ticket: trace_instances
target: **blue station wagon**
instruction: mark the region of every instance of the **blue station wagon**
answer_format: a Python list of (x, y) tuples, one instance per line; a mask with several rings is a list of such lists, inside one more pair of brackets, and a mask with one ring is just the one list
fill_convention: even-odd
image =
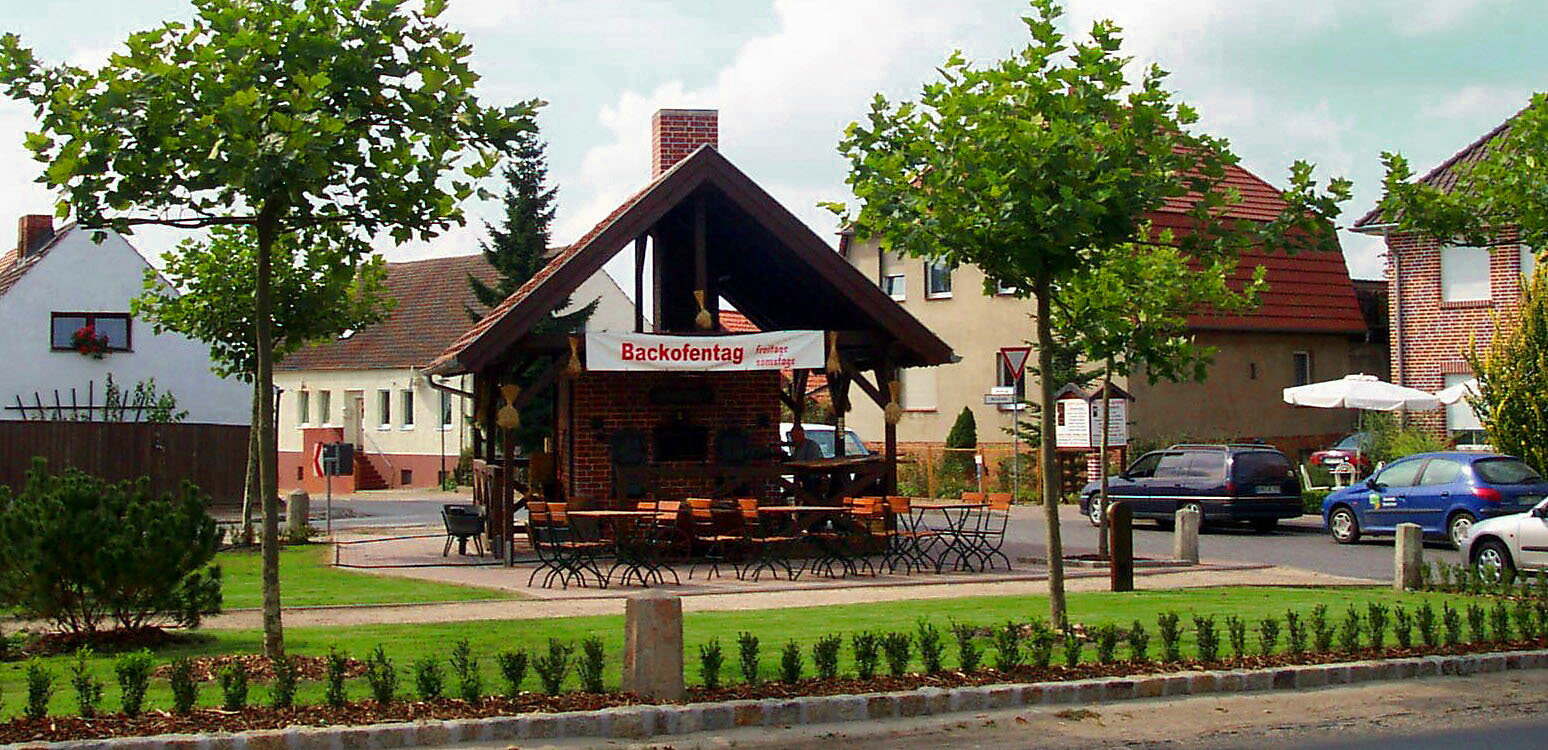
[[(1195, 509), (1205, 523), (1245, 522), (1261, 533), (1273, 530), (1280, 520), (1302, 516), (1299, 484), (1285, 455), (1271, 446), (1259, 444), (1181, 444), (1143, 455), (1120, 474), (1109, 479), (1109, 499), (1128, 503), (1135, 519), (1150, 518), (1166, 529), (1179, 509)], [(1095, 526), (1099, 524), (1104, 511), (1098, 498), (1099, 486), (1094, 481), (1083, 488), (1080, 501), (1081, 510)]]
[(1496, 453), (1451, 451), (1417, 454), (1393, 461), (1361, 484), (1333, 492), (1323, 502), (1323, 520), (1334, 541), (1345, 544), (1354, 543), (1365, 534), (1392, 534), (1399, 523), (1417, 523), (1426, 534), (1446, 537), (1459, 547), (1476, 520), (1528, 511), (1548, 494), (1548, 483), (1520, 459)]

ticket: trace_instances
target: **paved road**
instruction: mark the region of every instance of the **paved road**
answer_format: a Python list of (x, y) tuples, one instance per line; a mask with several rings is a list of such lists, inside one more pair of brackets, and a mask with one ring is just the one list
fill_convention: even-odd
[(1536, 671), (1372, 683), (1315, 690), (1142, 700), (1080, 707), (1045, 707), (953, 714), (937, 717), (786, 728), (760, 728), (660, 738), (648, 743), (597, 739), (523, 743), (522, 748), (612, 748), (640, 750), (694, 749), (783, 750), (939, 750), (943, 748), (988, 750), (1122, 748), (1186, 748), (1190, 750), (1287, 750), (1291, 748), (1401, 748), (1408, 750), (1475, 748), (1502, 750), (1548, 747), (1548, 704), (1541, 699), (1548, 686), (1548, 672)]
[[(1305, 569), (1335, 575), (1390, 580), (1393, 562), (1393, 544), (1390, 538), (1369, 539), (1355, 545), (1337, 545), (1322, 529), (1319, 517), (1305, 517), (1284, 523), (1273, 533), (1258, 534), (1245, 527), (1207, 527), (1200, 540), (1201, 556), (1207, 559), (1267, 563)], [(1042, 509), (1017, 507), (1011, 523), (1009, 544), (1020, 555), (1041, 556), (1046, 535)], [(1061, 535), (1069, 552), (1095, 551), (1098, 533), (1074, 506), (1061, 506)], [(1135, 551), (1138, 556), (1170, 557), (1172, 552), (1172, 531), (1161, 531), (1150, 520), (1135, 523)], [(1426, 559), (1458, 562), (1457, 552), (1442, 543), (1427, 543)]]

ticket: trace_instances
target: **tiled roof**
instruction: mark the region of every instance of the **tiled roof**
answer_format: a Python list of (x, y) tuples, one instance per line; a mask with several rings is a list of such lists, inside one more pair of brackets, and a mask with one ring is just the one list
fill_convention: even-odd
[(288, 356), (276, 365), (276, 370), (387, 369), (425, 366), (471, 324), (467, 309), (479, 307), (468, 280), (469, 273), (492, 285), (498, 276), (481, 254), (387, 264), (386, 293), (397, 303), (385, 320), (356, 332), (351, 337), (323, 342), (306, 347)]
[(61, 228), (47, 241), (24, 259), (18, 260), (18, 249), (12, 249), (0, 256), (0, 297), (8, 292), (26, 272), (32, 268), (68, 233), (75, 229), (75, 225), (71, 224)]
[[(1443, 193), (1448, 193), (1455, 188), (1458, 179), (1463, 171), (1462, 167), (1477, 163), (1490, 153), (1500, 137), (1507, 132), (1510, 124), (1520, 112), (1518, 112), (1459, 151), (1423, 176), (1418, 181), (1436, 188)], [(1378, 204), (1355, 222), (1353, 226), (1358, 227), (1379, 222), (1382, 207)]]
[[(1221, 188), (1234, 188), (1239, 193), (1240, 201), (1226, 208), (1224, 213), (1226, 217), (1268, 222), (1277, 218), (1286, 205), (1279, 190), (1246, 169), (1236, 165), (1226, 166)], [(1167, 213), (1186, 213), (1197, 200), (1197, 193), (1186, 196), (1168, 199), (1161, 211)]]
[(761, 330), (741, 313), (734, 310), (720, 310), (718, 317), (721, 329), (725, 332), (734, 334), (743, 333), (755, 333)]

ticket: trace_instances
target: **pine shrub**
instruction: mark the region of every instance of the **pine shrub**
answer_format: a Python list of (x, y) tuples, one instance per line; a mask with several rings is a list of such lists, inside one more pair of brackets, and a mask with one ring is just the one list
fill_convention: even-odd
[(137, 717), (142, 713), (154, 662), (151, 653), (144, 649), (123, 654), (115, 659), (114, 670), (120, 687), (122, 712), (129, 717)]
[(1524, 641), (1534, 639), (1537, 632), (1537, 626), (1534, 621), (1535, 610), (1531, 601), (1527, 597), (1517, 598), (1513, 605), (1513, 614), (1517, 633), (1519, 633), (1519, 639)]
[(880, 637), (874, 632), (867, 631), (851, 635), (851, 642), (854, 655), (857, 675), (861, 680), (869, 680), (875, 676), (880, 660)]
[(890, 675), (897, 677), (905, 675), (911, 658), (912, 639), (907, 633), (897, 632), (889, 632), (881, 636), (881, 648)]
[(1371, 647), (1378, 651), (1384, 648), (1389, 610), (1387, 606), (1376, 602), (1367, 602), (1366, 631)]
[(427, 701), (439, 699), (444, 696), (445, 680), (445, 674), (440, 662), (432, 657), (427, 656), (415, 661), (412, 666), (415, 687), (417, 695), (421, 701)]
[(1113, 664), (1116, 660), (1117, 645), (1120, 639), (1120, 628), (1113, 624), (1107, 624), (1096, 628), (1095, 633), (1095, 640), (1097, 648), (1097, 659), (1099, 664)]
[(1266, 657), (1272, 655), (1276, 649), (1280, 631), (1280, 626), (1276, 617), (1268, 616), (1259, 621), (1258, 636), (1259, 654)]
[(270, 699), (271, 707), (277, 709), (288, 709), (293, 707), (295, 694), (298, 686), (299, 676), (298, 662), (294, 657), (285, 655), (271, 659), (271, 665), (274, 672), (274, 679), (271, 686)]
[(482, 677), (480, 672), (478, 659), (474, 656), (469, 639), (464, 638), (459, 640), (454, 644), (449, 657), (449, 662), (456, 677), (459, 698), (470, 704), (476, 704), (482, 696)]
[(1084, 641), (1073, 627), (1067, 625), (1064, 629), (1062, 643), (1064, 665), (1068, 668), (1075, 668), (1079, 663), (1084, 646)]
[(1308, 638), (1306, 630), (1299, 614), (1292, 610), (1287, 610), (1285, 614), (1286, 646), (1287, 652), (1292, 655), (1299, 655), (1305, 652)]
[(193, 678), (193, 661), (186, 657), (180, 657), (172, 661), (169, 672), (169, 684), (173, 699), (173, 708), (175, 713), (182, 715), (190, 713), (197, 702), (198, 696), (198, 684)]
[(711, 690), (718, 689), (721, 683), (720, 678), (724, 656), (718, 637), (710, 639), (707, 643), (699, 645), (698, 650), (701, 676), (705, 687)]
[(1509, 609), (1504, 600), (1497, 600), (1490, 613), (1492, 640), (1497, 643), (1503, 643), (1509, 641), (1511, 637), (1510, 615)]
[(1214, 615), (1205, 617), (1193, 616), (1197, 651), (1199, 660), (1205, 662), (1214, 662), (1218, 660), (1220, 642)]
[(1161, 641), (1163, 662), (1174, 663), (1182, 660), (1180, 619), (1176, 612), (1166, 612), (1158, 615), (1158, 631)]
[(347, 654), (339, 651), (336, 647), (330, 646), (326, 659), (325, 668), (326, 672), (325, 703), (331, 707), (338, 708), (345, 706), (348, 701), (347, 689), (348, 659)]
[(43, 666), (40, 661), (34, 659), (28, 662), (26, 670), (26, 679), (27, 693), (24, 714), (28, 719), (39, 720), (47, 716), (49, 703), (55, 691), (55, 675)]
[(789, 640), (782, 650), (780, 664), (780, 679), (787, 684), (798, 683), (802, 676), (803, 660), (801, 647), (795, 640)]
[[(528, 667), (529, 658), (527, 652), (523, 649), (514, 651), (505, 650), (497, 653), (496, 657), (497, 665), (504, 683), (506, 697), (514, 699), (520, 695)], [(718, 654), (719, 643), (715, 641), (715, 645)]]
[(566, 644), (554, 638), (549, 638), (547, 653), (532, 659), (532, 665), (546, 693), (550, 695), (557, 695), (561, 692), (563, 682), (569, 671), (574, 650), (573, 644)]
[(365, 665), (365, 675), (374, 700), (379, 704), (384, 706), (393, 702), (396, 696), (398, 681), (397, 669), (394, 663), (386, 654), (383, 646), (378, 644), (368, 656)]
[(746, 631), (741, 631), (738, 635), (739, 663), (744, 680), (747, 684), (756, 684), (759, 680), (759, 640), (756, 635)]
[(1352, 653), (1359, 650), (1361, 641), (1362, 623), (1360, 615), (1353, 605), (1349, 605), (1346, 614), (1339, 627), (1338, 634), (1340, 650), (1346, 653)]
[(605, 645), (600, 637), (592, 636), (581, 640), (581, 655), (575, 664), (582, 691), (590, 693), (600, 693), (604, 691), (605, 657)]
[(1443, 602), (1442, 623), (1444, 630), (1444, 642), (1446, 646), (1454, 646), (1459, 644), (1461, 640), (1462, 628), (1461, 616), (1456, 610), (1450, 607), (1448, 603)]
[[(1021, 627), (1013, 622), (1007, 622), (1004, 626), (995, 630), (993, 636), (993, 643), (996, 653), (995, 668), (1003, 672), (1008, 672), (1016, 669), (1023, 664), (1022, 643), (1022, 634)], [(1041, 625), (1041, 621), (1037, 621), (1037, 625)]]
[(1240, 618), (1234, 615), (1228, 615), (1225, 620), (1228, 638), (1234, 657), (1240, 659), (1246, 655), (1247, 647), (1247, 626)]
[(1332, 648), (1335, 632), (1334, 626), (1328, 621), (1327, 605), (1319, 604), (1313, 608), (1310, 620), (1310, 624), (1315, 652), (1322, 653), (1329, 652)]
[(1403, 605), (1395, 605), (1393, 609), (1393, 633), (1396, 641), (1401, 648), (1406, 649), (1411, 648), (1413, 641), (1413, 617)]
[(1468, 602), (1466, 612), (1469, 641), (1475, 643), (1481, 643), (1488, 640), (1487, 625), (1487, 612), (1483, 607), (1473, 602)]
[(218, 673), (218, 679), (222, 692), (222, 708), (227, 711), (241, 711), (246, 707), (248, 698), (249, 684), (249, 675), (245, 666), (240, 661), (221, 668)]
[[(1043, 620), (1035, 620), (1031, 623), (1032, 633), (1028, 640), (1027, 657), (1032, 665), (1039, 668), (1047, 668), (1051, 663), (1056, 637), (1054, 632)], [(1007, 638), (1014, 634), (1016, 648), (1012, 649), (1006, 644), (1006, 650), (1001, 652), (1015, 659), (1018, 666), (1021, 662), (1020, 633), (1019, 629), (1013, 634), (1007, 634)], [(1007, 628), (1014, 627), (1011, 623), (1007, 623)]]
[(932, 675), (941, 673), (944, 669), (943, 662), (945, 646), (940, 628), (921, 617), (916, 624), (917, 640), (921, 662), (926, 673)]
[(959, 667), (963, 673), (971, 674), (977, 671), (982, 661), (982, 651), (975, 642), (975, 630), (972, 626), (952, 621), (949, 626), (956, 643)]
[(82, 646), (77, 649), (71, 669), (71, 678), (70, 682), (75, 694), (81, 718), (91, 719), (99, 714), (103, 697), (104, 685), (91, 671), (89, 662), (93, 653), (89, 646)]
[(1149, 645), (1149, 636), (1141, 622), (1135, 619), (1127, 632), (1127, 638), (1129, 649), (1130, 661), (1134, 663), (1144, 663), (1149, 661), (1148, 649)]
[(839, 659), (843, 641), (839, 635), (827, 635), (819, 638), (813, 646), (813, 661), (818, 677), (825, 679), (832, 679), (837, 677), (839, 666)]
[(1429, 601), (1423, 601), (1415, 614), (1415, 625), (1420, 635), (1421, 641), (1427, 648), (1436, 648), (1440, 642), (1438, 625), (1433, 608)]

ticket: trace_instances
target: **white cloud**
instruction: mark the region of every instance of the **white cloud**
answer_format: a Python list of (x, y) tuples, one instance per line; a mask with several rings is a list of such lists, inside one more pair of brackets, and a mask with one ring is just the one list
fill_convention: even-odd
[(1478, 85), (1469, 85), (1450, 92), (1431, 96), (1422, 100), (1419, 114), (1423, 119), (1476, 120), (1480, 112), (1490, 113), (1497, 112), (1511, 113), (1524, 106), (1533, 92), (1528, 88), (1521, 87)]
[(1498, 4), (1487, 0), (1406, 0), (1391, 7), (1393, 27), (1399, 34), (1412, 37), (1453, 30), (1461, 21), (1481, 6)]

